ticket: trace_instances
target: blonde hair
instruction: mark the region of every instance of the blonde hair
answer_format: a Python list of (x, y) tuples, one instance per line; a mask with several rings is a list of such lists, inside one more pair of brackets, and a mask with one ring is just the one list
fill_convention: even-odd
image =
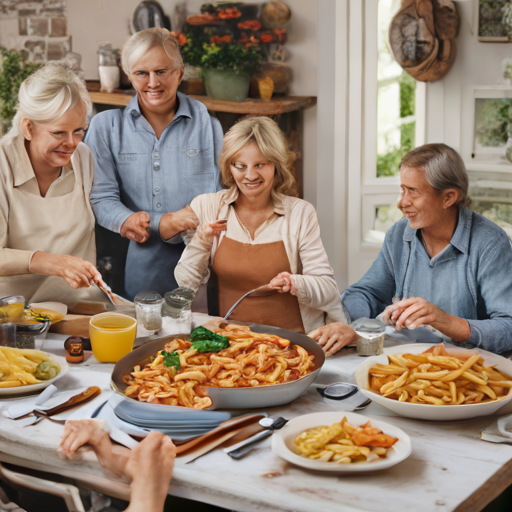
[(276, 122), (267, 117), (254, 117), (237, 122), (225, 135), (221, 154), (219, 158), (219, 167), (222, 180), (227, 187), (232, 187), (236, 186), (230, 167), (234, 159), (247, 144), (254, 142), (262, 153), (275, 167), (275, 175), (272, 193), (279, 193), (292, 196), (296, 195), (296, 182), (292, 172), (292, 168), (295, 156), (288, 148), (286, 139)]
[(48, 63), (22, 82), (18, 95), (19, 102), (16, 108), (17, 111), (9, 135), (14, 136), (21, 134), (24, 119), (41, 123), (50, 123), (55, 121), (78, 104), (82, 103), (84, 110), (84, 116), (87, 117), (92, 110), (92, 104), (85, 85), (77, 75), (63, 65), (55, 63)]
[(178, 41), (176, 39), (169, 30), (159, 27), (154, 27), (137, 32), (128, 39), (124, 45), (122, 51), (122, 67), (129, 78), (134, 65), (141, 60), (148, 51), (155, 47), (161, 46), (169, 58), (175, 69), (183, 69), (184, 66)]
[(408, 152), (403, 158), (400, 164), (400, 170), (405, 167), (416, 169), (421, 169), (425, 172), (425, 176), (429, 185), (439, 192), (447, 189), (454, 188), (459, 191), (458, 204), (469, 207), (471, 203), (471, 199), (468, 195), (469, 179), (464, 163), (460, 155), (453, 148), (441, 143), (433, 143), (418, 147)]

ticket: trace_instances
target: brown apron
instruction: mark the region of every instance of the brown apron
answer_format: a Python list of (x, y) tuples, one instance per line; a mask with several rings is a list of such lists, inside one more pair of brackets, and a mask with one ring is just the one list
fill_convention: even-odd
[[(212, 267), (218, 282), (219, 316), (224, 316), (232, 305), (244, 294), (253, 289), (268, 283), (281, 272), (292, 272), (283, 241), (264, 244), (247, 244), (239, 242), (224, 236), (215, 254), (214, 261)], [(305, 333), (297, 297), (289, 293), (276, 293), (267, 296), (259, 297), (248, 297), (239, 304), (230, 317), (230, 319), (279, 327)]]

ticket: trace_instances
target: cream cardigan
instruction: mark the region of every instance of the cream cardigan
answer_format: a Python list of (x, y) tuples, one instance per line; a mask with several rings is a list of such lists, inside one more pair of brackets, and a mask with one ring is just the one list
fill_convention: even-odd
[(214, 240), (202, 238), (195, 234), (185, 250), (175, 270), (175, 277), (180, 286), (197, 290), (201, 284), (207, 280), (209, 273), (209, 265), (213, 262), (216, 250), (223, 236), (248, 244), (261, 244), (283, 241), (291, 265), (293, 283), (297, 289), (301, 316), (307, 333), (327, 323), (346, 321), (341, 304), (339, 291), (320, 236), (320, 231), (316, 211), (310, 203), (300, 199), (276, 193), (274, 200), (274, 214), (257, 231), (253, 240), (245, 228), (238, 220), (232, 205), (238, 196), (238, 189), (234, 188), (214, 193), (197, 196), (190, 205), (200, 220), (200, 225), (204, 226), (217, 219), (228, 219), (227, 230)]

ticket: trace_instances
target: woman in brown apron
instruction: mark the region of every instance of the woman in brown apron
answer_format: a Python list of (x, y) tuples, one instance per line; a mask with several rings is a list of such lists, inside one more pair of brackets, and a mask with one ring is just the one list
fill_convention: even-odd
[(224, 316), (232, 305), (247, 291), (268, 284), (273, 291), (262, 297), (249, 297), (240, 303), (231, 315), (230, 319), (259, 323), (307, 333), (329, 322), (345, 322), (337, 286), (322, 243), (316, 213), (312, 205), (295, 197), (295, 182), (292, 172), (293, 157), (288, 149), (285, 137), (274, 121), (265, 117), (245, 119), (233, 126), (224, 139), (223, 150), (219, 159), (219, 167), (224, 184), (229, 188), (213, 194), (200, 195), (192, 201), (191, 206), (198, 218), (200, 227), (188, 245), (175, 271), (175, 276), (180, 286), (196, 290), (208, 277), (209, 272), (215, 276), (218, 290), (218, 315)]

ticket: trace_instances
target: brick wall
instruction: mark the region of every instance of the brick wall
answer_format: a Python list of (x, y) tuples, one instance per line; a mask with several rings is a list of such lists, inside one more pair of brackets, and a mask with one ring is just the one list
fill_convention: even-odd
[(71, 51), (71, 37), (67, 33), (67, 9), (66, 0), (34, 0), (30, 1), (18, 0), (0, 0), (0, 45), (15, 49), (26, 49), (29, 53), (29, 59), (36, 62), (45, 62), (51, 60), (58, 60), (64, 57), (67, 52)]

